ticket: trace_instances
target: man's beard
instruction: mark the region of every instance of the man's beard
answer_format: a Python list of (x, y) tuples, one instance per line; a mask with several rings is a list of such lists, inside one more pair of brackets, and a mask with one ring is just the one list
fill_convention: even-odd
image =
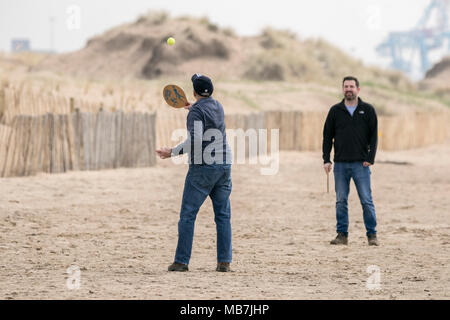
[(346, 92), (345, 95), (345, 99), (350, 101), (355, 99), (356, 97), (356, 95), (352, 92)]

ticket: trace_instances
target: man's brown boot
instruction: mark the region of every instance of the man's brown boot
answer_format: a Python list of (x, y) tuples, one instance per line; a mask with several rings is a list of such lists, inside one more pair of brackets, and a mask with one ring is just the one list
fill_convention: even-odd
[(337, 237), (333, 240), (329, 243), (331, 244), (334, 245), (347, 245), (348, 243), (348, 237), (345, 233), (339, 232), (338, 231)]
[(185, 264), (175, 262), (168, 267), (168, 271), (176, 271), (181, 272), (188, 271), (188, 266), (189, 265)]
[(378, 242), (376, 234), (370, 234), (367, 236), (368, 240), (368, 245), (371, 246), (379, 246), (379, 242)]
[(221, 272), (229, 272), (231, 271), (230, 267), (230, 263), (226, 262), (219, 262), (217, 265), (216, 271)]

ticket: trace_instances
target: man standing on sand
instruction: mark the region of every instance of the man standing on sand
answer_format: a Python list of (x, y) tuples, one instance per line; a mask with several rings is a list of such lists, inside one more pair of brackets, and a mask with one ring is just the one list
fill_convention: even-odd
[(230, 219), (231, 215), (230, 196), (232, 188), (231, 173), (231, 152), (226, 139), (223, 105), (211, 97), (213, 90), (212, 80), (204, 75), (196, 74), (191, 77), (196, 101), (193, 105), (187, 103), (186, 107), (189, 111), (187, 118), (188, 139), (174, 148), (165, 147), (155, 151), (161, 158), (165, 159), (185, 153), (189, 153), (189, 168), (185, 182), (180, 215), (180, 219), (178, 223), (178, 243), (173, 264), (169, 266), (168, 271), (187, 271), (191, 255), (196, 216), (205, 199), (209, 196), (213, 204), (217, 234), (217, 266), (216, 271), (223, 272), (229, 272), (232, 259), (231, 226)]
[(325, 122), (323, 133), (323, 151), (324, 169), (327, 174), (331, 171), (332, 165), (330, 155), (334, 140), (334, 171), (336, 198), (337, 237), (329, 243), (335, 245), (341, 244), (348, 245), (348, 197), (351, 177), (353, 178), (363, 210), (363, 216), (369, 245), (378, 246), (378, 242), (376, 234), (376, 215), (371, 193), (370, 178), (371, 173), (370, 166), (374, 164), (377, 145), (378, 132), (377, 125), (377, 116), (373, 106), (361, 100), (358, 96), (360, 91), (358, 79), (350, 76), (343, 79), (343, 86), (344, 99), (339, 103), (331, 107)]

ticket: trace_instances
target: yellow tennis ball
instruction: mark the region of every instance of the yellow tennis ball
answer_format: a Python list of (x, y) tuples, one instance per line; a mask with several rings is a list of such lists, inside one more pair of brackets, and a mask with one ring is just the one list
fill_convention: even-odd
[(167, 40), (167, 44), (172, 46), (173, 45), (175, 44), (175, 39), (173, 37), (169, 37)]

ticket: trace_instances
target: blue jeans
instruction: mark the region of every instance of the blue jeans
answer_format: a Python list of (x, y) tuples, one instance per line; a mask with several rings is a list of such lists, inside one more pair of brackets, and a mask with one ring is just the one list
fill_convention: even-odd
[(230, 196), (232, 188), (231, 173), (231, 165), (190, 165), (185, 182), (180, 215), (180, 219), (178, 223), (178, 243), (175, 256), (175, 262), (189, 264), (192, 248), (195, 221), (198, 212), (205, 199), (209, 196), (212, 201), (215, 217), (217, 236), (217, 258), (218, 262), (231, 262), (232, 258), (232, 250), (231, 237), (232, 235), (230, 217), (231, 218)]
[(337, 232), (348, 233), (349, 220), (348, 219), (348, 199), (350, 183), (350, 179), (353, 178), (363, 210), (363, 216), (366, 229), (366, 235), (372, 234), (376, 234), (376, 217), (375, 208), (372, 199), (370, 183), (370, 178), (371, 172), (369, 167), (364, 167), (362, 162), (336, 162), (334, 165), (334, 170), (336, 197), (336, 206)]

